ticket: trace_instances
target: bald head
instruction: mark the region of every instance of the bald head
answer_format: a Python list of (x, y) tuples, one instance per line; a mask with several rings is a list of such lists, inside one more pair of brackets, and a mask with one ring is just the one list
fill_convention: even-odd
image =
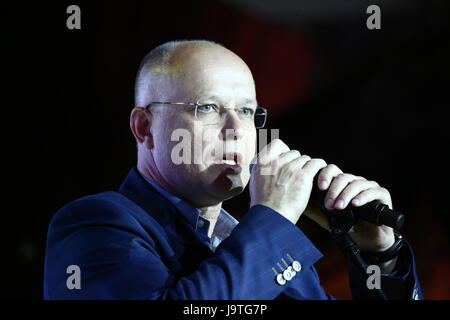
[[(144, 106), (153, 101), (170, 101), (173, 95), (175, 86), (179, 88), (181, 82), (185, 85), (196, 79), (198, 73), (207, 72), (210, 65), (222, 65), (226, 68), (231, 68), (238, 69), (253, 81), (250, 70), (242, 59), (231, 51), (221, 45), (211, 41), (201, 40), (186, 40), (184, 41), (172, 41), (163, 44), (154, 49), (143, 58), (138, 71), (135, 84), (135, 106)], [(185, 96), (185, 100), (189, 98)]]
[[(198, 207), (216, 205), (222, 201), (242, 192), (251, 177), (248, 170), (229, 170), (216, 162), (222, 161), (225, 154), (232, 152), (242, 158), (242, 168), (248, 168), (248, 164), (254, 155), (256, 144), (256, 129), (253, 121), (244, 110), (255, 110), (257, 105), (254, 81), (251, 73), (244, 61), (231, 51), (216, 43), (207, 41), (178, 41), (163, 44), (152, 51), (143, 59), (138, 72), (135, 89), (135, 106), (130, 115), (130, 127), (137, 141), (138, 161), (137, 167), (140, 172), (170, 192)], [(149, 109), (142, 108), (153, 102), (180, 102), (197, 103), (202, 106), (203, 119), (197, 119), (197, 110), (191, 106), (156, 104)], [(212, 106), (227, 111), (218, 113), (219, 121), (214, 123), (205, 122), (204, 115), (215, 116), (208, 107)], [(176, 160), (181, 153), (184, 161)], [(182, 131), (184, 137), (178, 137)], [(230, 129), (235, 135), (229, 134)]]

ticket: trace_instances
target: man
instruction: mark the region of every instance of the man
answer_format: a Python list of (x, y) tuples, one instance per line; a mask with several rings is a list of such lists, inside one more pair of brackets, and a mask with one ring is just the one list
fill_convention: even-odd
[[(265, 121), (264, 109), (257, 108), (255, 85), (249, 68), (238, 56), (222, 46), (209, 41), (181, 41), (166, 43), (153, 50), (143, 60), (138, 72), (135, 89), (135, 105), (130, 118), (130, 125), (137, 142), (138, 154), (137, 167), (132, 169), (119, 190), (88, 196), (70, 203), (59, 210), (50, 223), (45, 263), (44, 297), (48, 299), (330, 299), (321, 286), (314, 264), (322, 255), (296, 226), (298, 219), (306, 210), (312, 187), (313, 178), (318, 174), (318, 188), (328, 191), (325, 201), (327, 208), (342, 209), (351, 204), (359, 206), (376, 199), (392, 208), (389, 192), (373, 181), (342, 172), (338, 167), (289, 149), (281, 140), (276, 139), (261, 150), (250, 177), (249, 164), (255, 155), (256, 125), (261, 126)], [(412, 299), (422, 297), (416, 274), (412, 252), (407, 242), (401, 250), (379, 265), (382, 273), (381, 286), (390, 298)], [(363, 251), (375, 254), (389, 250), (396, 241), (392, 228), (359, 222), (352, 231), (352, 237)], [(239, 223), (222, 208), (222, 202), (241, 193), (250, 181), (250, 210)], [(354, 298), (374, 298), (375, 294), (351, 268), (350, 276)], [(187, 134), (196, 141), (180, 151), (179, 147), (181, 134)], [(319, 215), (310, 212), (310, 217), (325, 226)]]

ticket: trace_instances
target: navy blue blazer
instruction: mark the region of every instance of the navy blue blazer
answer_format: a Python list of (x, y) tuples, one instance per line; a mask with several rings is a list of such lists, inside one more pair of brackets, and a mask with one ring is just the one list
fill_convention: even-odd
[[(48, 232), (45, 259), (44, 282), (44, 299), (259, 299), (263, 300), (280, 299), (334, 299), (326, 294), (320, 284), (318, 275), (313, 265), (322, 255), (298, 227), (270, 208), (260, 205), (252, 206), (228, 238), (222, 241), (214, 252), (204, 243), (171, 202), (159, 193), (133, 168), (118, 191), (111, 191), (85, 197), (69, 203), (59, 210), (51, 220)], [(381, 276), (381, 286), (389, 297), (400, 299), (422, 298), (411, 249), (407, 244), (400, 255), (397, 269), (393, 274)], [(355, 271), (350, 267), (350, 281), (353, 297), (368, 299), (376, 297)], [(293, 260), (299, 261), (301, 268), (292, 279), (281, 286), (276, 280), (277, 273)], [(79, 266), (79, 289), (68, 285), (68, 278), (74, 274), (67, 268), (73, 265)]]

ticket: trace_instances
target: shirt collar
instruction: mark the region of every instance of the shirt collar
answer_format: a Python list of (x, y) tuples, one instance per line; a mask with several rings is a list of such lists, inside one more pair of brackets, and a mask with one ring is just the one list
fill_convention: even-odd
[[(196, 208), (169, 192), (152, 181), (147, 177), (141, 174), (144, 179), (168, 200), (178, 209), (189, 224), (196, 232), (200, 232), (207, 235), (209, 227), (209, 221), (200, 216), (200, 210)], [(222, 240), (229, 236), (232, 230), (239, 222), (225, 210), (222, 207), (212, 237), (216, 237)]]

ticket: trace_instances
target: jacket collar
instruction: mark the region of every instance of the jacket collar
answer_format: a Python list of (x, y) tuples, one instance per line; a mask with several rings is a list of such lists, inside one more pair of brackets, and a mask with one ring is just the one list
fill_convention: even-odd
[(183, 252), (181, 248), (187, 245), (195, 247), (196, 252), (204, 257), (208, 257), (212, 255), (211, 249), (207, 243), (198, 236), (193, 228), (184, 218), (180, 211), (167, 199), (162, 195), (149, 183), (145, 179), (139, 172), (136, 167), (133, 167), (125, 179), (118, 191), (123, 195), (135, 203), (148, 214), (170, 235), (168, 239), (174, 251), (179, 252)]
[(211, 252), (209, 245), (205, 243), (205, 239), (201, 239), (194, 229), (184, 217), (184, 215), (166, 198), (161, 194), (149, 183), (145, 179), (139, 172), (136, 167), (133, 167), (125, 179), (118, 191), (123, 195), (135, 203), (149, 214), (154, 219), (159, 223), (159, 225), (175, 238), (182, 243), (189, 243), (206, 248), (209, 253)]
[(118, 191), (125, 196), (134, 202), (158, 221), (159, 224), (163, 227), (167, 227), (168, 224), (173, 224), (175, 220), (180, 217), (180, 214), (174, 205), (162, 195), (152, 186), (144, 178), (139, 172), (136, 167), (133, 167), (125, 179)]

